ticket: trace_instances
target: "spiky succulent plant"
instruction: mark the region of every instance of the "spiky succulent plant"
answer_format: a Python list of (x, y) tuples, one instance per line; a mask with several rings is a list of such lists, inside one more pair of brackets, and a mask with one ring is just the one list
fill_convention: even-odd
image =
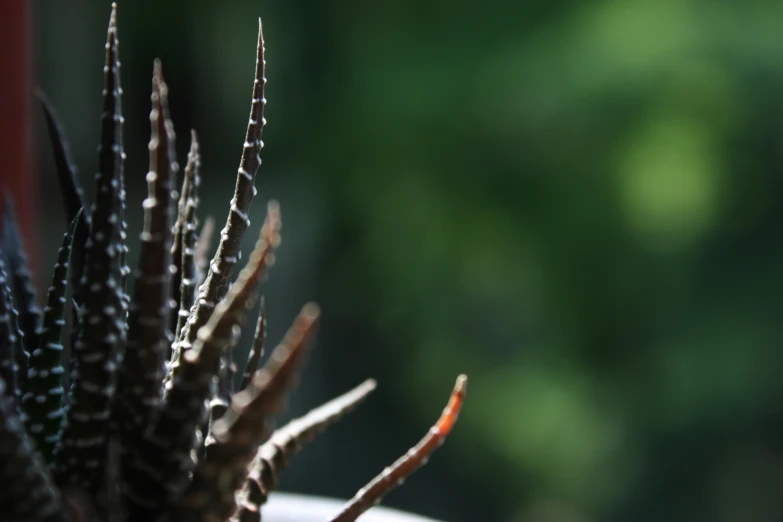
[[(279, 205), (271, 201), (256, 247), (235, 280), (232, 273), (239, 260), (240, 242), (248, 227), (264, 122), (264, 47), (260, 24), (250, 118), (230, 210), (214, 257), (207, 267), (206, 249), (213, 224), (207, 219), (199, 236), (197, 219), (200, 155), (196, 132), (191, 132), (191, 145), (179, 194), (175, 188), (179, 170), (175, 155), (175, 132), (168, 113), (168, 92), (158, 60), (153, 67), (150, 158), (138, 267), (133, 274), (133, 295), (127, 295), (126, 237), (121, 98), (116, 9), (113, 4), (108, 30), (95, 201), (86, 208), (60, 125), (46, 99), (41, 95), (68, 223), (43, 307), (40, 311), (9, 201), (3, 219), (0, 265), (0, 520), (37, 522), (118, 521), (259, 521), (262, 507), (289, 457), (316, 433), (357, 405), (376, 387), (372, 379), (273, 432), (273, 421), (316, 329), (319, 312), (316, 304), (306, 304), (286, 335), (260, 368), (266, 335), (265, 308), (262, 301), (250, 355), (240, 370), (231, 354), (279, 243), (281, 221)], [(415, 447), (361, 489), (332, 521), (353, 521), (428, 459), (452, 428), (465, 395), (466, 378), (460, 375), (441, 418)]]

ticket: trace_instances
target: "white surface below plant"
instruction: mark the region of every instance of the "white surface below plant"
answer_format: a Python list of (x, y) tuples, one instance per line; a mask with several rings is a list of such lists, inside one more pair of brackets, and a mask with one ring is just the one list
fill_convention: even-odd
[[(337, 515), (346, 501), (342, 500), (320, 497), (277, 492), (273, 492), (270, 496), (268, 503), (262, 507), (262, 522), (327, 522)], [(384, 507), (374, 507), (361, 516), (357, 521), (361, 522), (439, 522), (435, 520)]]

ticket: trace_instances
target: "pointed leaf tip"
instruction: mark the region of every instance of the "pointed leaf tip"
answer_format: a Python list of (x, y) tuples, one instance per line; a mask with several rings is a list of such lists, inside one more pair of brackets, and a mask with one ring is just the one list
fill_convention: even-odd
[(242, 489), (236, 496), (238, 508), (233, 517), (229, 520), (233, 522), (260, 522), (259, 514), (269, 495), (277, 486), (281, 471), (288, 466), (290, 458), (300, 452), (305, 444), (312, 441), (318, 433), (323, 431), (331, 424), (339, 420), (347, 413), (353, 410), (373, 392), (376, 387), (375, 379), (369, 379), (351, 390), (310, 411), (305, 415), (291, 421), (274, 432), (270, 438), (257, 450), (246, 477)]
[(295, 381), (295, 374), (306, 347), (314, 336), (318, 308), (312, 302), (304, 307), (289, 329), (282, 342), (274, 351), (263, 368), (255, 374), (248, 388), (233, 397), (229, 409), (212, 427), (210, 435), (215, 441), (206, 451), (204, 459), (194, 471), (193, 479), (177, 509), (181, 520), (206, 522), (212, 520), (226, 520), (235, 510), (235, 494), (247, 475), (247, 468), (256, 452), (258, 445), (266, 441), (271, 434), (271, 419), (283, 406), (285, 392)]
[(239, 389), (243, 390), (247, 387), (258, 368), (261, 359), (264, 353), (267, 334), (267, 322), (264, 296), (261, 296), (259, 310), (254, 338), (243, 373), (241, 384)]
[(387, 493), (401, 484), (409, 476), (421, 466), (425, 464), (431, 455), (443, 442), (456, 421), (464, 400), (467, 383), (467, 375), (461, 374), (457, 379), (446, 406), (437, 422), (417, 444), (381, 473), (359, 490), (356, 494), (330, 522), (353, 522), (366, 511), (373, 506), (378, 504)]
[(302, 310), (302, 315), (308, 319), (312, 321), (316, 320), (320, 315), (320, 307), (317, 303), (313, 302), (308, 302), (310, 303), (305, 304)]
[(449, 434), (457, 420), (466, 393), (467, 381), (467, 377), (464, 373), (458, 376), (448, 403), (441, 416), (435, 426), (443, 437)]
[(243, 236), (250, 224), (249, 214), (251, 203), (256, 194), (255, 179), (261, 160), (260, 154), (263, 144), (261, 139), (264, 123), (263, 110), (266, 101), (264, 97), (264, 54), (262, 34), (259, 30), (259, 37), (249, 119), (239, 167), (238, 169), (234, 195), (219, 245), (200, 291), (198, 300), (190, 315), (174, 351), (176, 359), (172, 364), (170, 373), (166, 380), (170, 380), (178, 370), (182, 356), (192, 345), (200, 328), (205, 325), (217, 303), (224, 298), (229, 287), (232, 271), (239, 258), (239, 250)]
[(117, 18), (117, 3), (113, 2), (111, 5), (112, 9), (110, 17), (108, 32), (116, 32), (117, 24), (116, 20)]

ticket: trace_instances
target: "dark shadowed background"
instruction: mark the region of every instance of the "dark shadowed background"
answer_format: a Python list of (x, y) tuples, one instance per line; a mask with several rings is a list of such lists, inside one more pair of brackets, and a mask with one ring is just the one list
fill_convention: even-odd
[[(469, 373), (468, 399), (453, 436), (426, 466), (384, 502), (452, 522), (779, 521), (783, 515), (783, 130), (783, 6), (779, 1), (617, 0), (358, 1), (134, 0), (118, 4), (130, 239), (138, 238), (146, 182), (152, 61), (159, 56), (170, 90), (179, 159), (184, 164), (190, 127), (199, 131), (203, 153), (202, 216), (215, 215), (221, 228), (233, 190), (250, 105), (257, 22), (262, 15), (267, 45), (267, 127), (245, 254), (257, 237), (267, 199), (278, 198), (283, 210), (283, 242), (266, 288), (271, 343), (277, 342), (302, 304), (311, 298), (323, 305), (322, 329), (289, 412), (296, 415), (373, 375), (381, 385), (370, 401), (308, 446), (282, 478), (285, 490), (346, 497), (417, 441), (438, 415), (458, 372)], [(98, 138), (103, 56), (109, 1), (38, 1), (34, 5), (36, 82), (50, 95), (66, 128), (83, 183), (91, 196)], [(43, 213), (38, 222), (42, 266), (51, 267), (65, 224), (42, 118), (36, 113), (36, 159)]]

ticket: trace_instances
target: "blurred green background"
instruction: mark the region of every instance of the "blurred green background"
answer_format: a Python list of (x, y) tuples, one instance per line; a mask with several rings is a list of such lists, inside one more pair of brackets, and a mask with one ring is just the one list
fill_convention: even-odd
[[(452, 522), (780, 521), (783, 514), (783, 323), (783, 30), (783, 4), (777, 1), (573, 0), (398, 1), (131, 1), (119, 4), (130, 238), (138, 237), (145, 186), (151, 63), (160, 56), (170, 89), (180, 162), (184, 163), (189, 128), (198, 129), (203, 149), (202, 215), (214, 214), (222, 226), (231, 196), (249, 109), (258, 15), (263, 17), (267, 45), (268, 77), (264, 158), (245, 253), (252, 247), (268, 198), (282, 202), (284, 240), (265, 291), (274, 343), (306, 300), (316, 299), (324, 308), (321, 332), (289, 411), (295, 415), (373, 375), (381, 386), (369, 402), (307, 447), (283, 476), (283, 489), (345, 498), (419, 439), (439, 413), (458, 372), (470, 374), (467, 404), (451, 438), (426, 466), (384, 502)], [(60, 110), (88, 194), (96, 164), (103, 52), (109, 1), (35, 2), (36, 79)], [(52, 266), (64, 224), (42, 120), (36, 130), (43, 217), (40, 230), (45, 266)]]

